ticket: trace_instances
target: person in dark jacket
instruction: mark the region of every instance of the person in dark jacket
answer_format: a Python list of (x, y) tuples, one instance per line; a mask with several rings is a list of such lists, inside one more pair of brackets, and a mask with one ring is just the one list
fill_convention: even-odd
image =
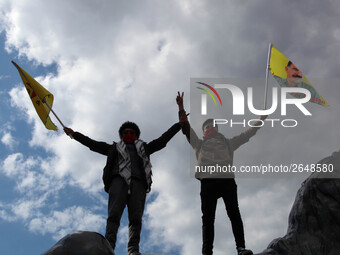
[[(254, 252), (245, 248), (244, 229), (238, 204), (237, 191), (237, 186), (234, 177), (234, 173), (218, 173), (214, 174), (203, 172), (204, 173), (196, 172), (195, 177), (201, 181), (201, 190), (200, 194), (201, 198), (202, 222), (202, 240), (203, 238), (202, 251), (203, 255), (213, 255), (214, 229), (214, 225), (217, 200), (222, 197), (228, 215), (231, 223), (236, 245), (238, 255), (250, 255)], [(183, 100), (184, 92), (181, 96), (179, 92), (176, 99), (179, 109), (179, 115), (183, 121), (182, 130), (188, 141), (195, 151), (197, 160), (197, 166), (203, 167), (219, 165), (220, 166), (232, 166), (233, 162), (233, 152), (243, 144), (249, 141), (250, 138), (255, 135), (258, 130), (261, 123), (267, 116), (261, 116), (260, 121), (250, 128), (235, 137), (228, 139), (222, 134), (218, 132), (218, 127), (213, 125), (213, 119), (209, 119), (204, 122), (202, 126), (203, 135), (203, 139), (198, 138), (195, 132), (191, 127), (187, 119), (183, 120), (186, 116), (183, 104)]]
[(152, 175), (150, 159), (150, 155), (157, 151), (162, 150), (172, 138), (181, 128), (181, 122), (175, 124), (157, 139), (147, 143), (139, 139), (140, 135), (140, 129), (135, 123), (127, 121), (123, 123), (119, 130), (119, 135), (121, 139), (118, 143), (108, 144), (105, 142), (96, 141), (78, 132), (74, 132), (71, 128), (65, 127), (64, 129), (65, 133), (87, 147), (91, 150), (107, 156), (107, 162), (103, 172), (104, 190), (109, 193), (108, 210), (108, 215), (105, 236), (115, 250), (117, 234), (122, 214), (126, 205), (128, 209), (129, 229), (128, 255), (140, 255), (139, 248), (140, 236), (142, 225), (142, 217), (145, 204), (146, 194), (151, 191)]

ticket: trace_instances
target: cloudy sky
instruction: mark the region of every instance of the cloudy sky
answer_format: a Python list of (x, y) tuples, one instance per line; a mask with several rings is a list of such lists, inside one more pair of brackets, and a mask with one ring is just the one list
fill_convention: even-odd
[[(79, 230), (88, 230), (105, 234), (107, 194), (103, 190), (101, 177), (106, 158), (94, 153), (68, 137), (62, 131), (56, 132), (46, 130), (37, 115), (28, 97), (18, 73), (10, 61), (14, 60), (55, 95), (54, 109), (66, 125), (94, 139), (110, 143), (118, 140), (118, 129), (125, 120), (132, 120), (140, 126), (142, 140), (149, 141), (158, 137), (177, 120), (177, 106), (175, 102), (177, 91), (185, 91), (185, 106), (190, 112), (190, 78), (219, 78), (223, 77), (246, 78), (265, 78), (268, 44), (271, 42), (300, 68), (331, 106), (327, 108), (312, 104), (305, 105), (313, 116), (306, 117), (296, 109), (289, 109), (287, 117), (300, 121), (296, 128), (263, 127), (251, 141), (235, 152), (235, 165), (314, 163), (339, 149), (339, 137), (336, 131), (340, 123), (339, 109), (339, 69), (340, 31), (339, 27), (340, 5), (337, 0), (269, 1), (204, 1), (200, 0), (148, 1), (114, 1), (106, 0), (42, 1), (0, 0), (0, 229), (0, 248), (3, 254), (39, 254), (47, 250), (66, 234)], [(198, 181), (189, 176), (190, 147), (180, 132), (171, 140), (166, 148), (152, 155), (154, 182), (145, 210), (141, 249), (145, 253), (180, 254), (201, 254), (201, 217)], [(268, 178), (250, 177), (237, 179), (241, 213), (244, 221), (247, 246), (258, 253), (266, 248), (270, 241), (285, 234), (289, 212), (296, 193), (305, 176), (295, 175), (288, 178)], [(215, 255), (234, 254), (235, 244), (223, 203), (219, 201), (216, 216)], [(128, 220), (125, 212), (120, 227), (117, 254), (126, 254)], [(259, 106), (263, 101), (263, 85), (256, 83), (254, 100)], [(221, 132), (230, 137), (241, 132), (243, 127), (222, 128)], [(272, 117), (282, 118), (278, 109)], [(201, 137), (200, 125), (193, 126)], [(226, 109), (226, 118), (230, 119), (232, 113)], [(277, 85), (271, 77), (270, 88)], [(53, 116), (52, 120), (61, 128)]]

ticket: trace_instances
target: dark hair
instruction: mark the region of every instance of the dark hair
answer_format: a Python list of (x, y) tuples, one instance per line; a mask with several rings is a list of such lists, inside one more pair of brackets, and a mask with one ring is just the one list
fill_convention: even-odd
[[(211, 119), (207, 119), (202, 125), (202, 129), (204, 132), (204, 126), (208, 124), (209, 123), (213, 123), (214, 121), (214, 119), (210, 118)], [(216, 127), (217, 127), (216, 123), (215, 126)]]
[(288, 68), (292, 63), (290, 60), (287, 64)]
[(123, 123), (119, 129), (119, 134), (121, 139), (123, 135), (123, 132), (124, 130), (129, 128), (134, 130), (136, 133), (137, 139), (139, 138), (140, 134), (140, 130), (137, 124), (136, 124), (133, 122), (127, 121)]

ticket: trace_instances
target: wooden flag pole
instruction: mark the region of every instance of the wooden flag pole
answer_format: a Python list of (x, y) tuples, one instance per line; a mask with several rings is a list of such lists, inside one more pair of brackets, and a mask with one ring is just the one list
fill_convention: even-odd
[(266, 110), (267, 106), (267, 101), (268, 85), (268, 81), (270, 66), (270, 59), (271, 55), (272, 43), (269, 44), (269, 45), (267, 61), (266, 76), (265, 87), (264, 104), (264, 110)]
[(62, 126), (64, 129), (65, 127), (65, 126), (54, 111), (46, 101), (47, 100), (43, 99), (42, 102), (46, 104), (46, 105), (54, 115), (59, 122)]

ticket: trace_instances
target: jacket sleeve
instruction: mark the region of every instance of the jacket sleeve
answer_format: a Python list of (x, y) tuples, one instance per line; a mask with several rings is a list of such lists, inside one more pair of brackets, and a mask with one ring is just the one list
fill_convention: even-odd
[[(195, 150), (199, 150), (199, 147), (200, 149), (202, 143), (202, 139), (199, 139), (197, 135), (193, 129), (191, 127), (189, 122), (185, 122), (183, 126), (182, 127), (182, 133), (186, 136), (187, 140), (193, 148)], [(183, 113), (185, 111), (179, 111), (179, 118)]]
[(259, 127), (253, 127), (249, 128), (240, 134), (230, 139), (230, 144), (232, 151), (234, 151), (238, 148), (245, 143), (249, 141), (250, 138), (256, 134), (256, 133), (260, 128), (261, 121), (258, 122), (253, 125), (256, 126), (260, 126)]
[(90, 149), (91, 150), (98, 153), (105, 155), (108, 155), (108, 151), (110, 147), (110, 145), (104, 142), (102, 142), (96, 141), (78, 132), (74, 132), (73, 137), (74, 139)]
[(166, 145), (181, 128), (180, 124), (178, 123), (177, 123), (172, 126), (164, 133), (158, 138), (146, 144), (147, 150), (149, 155), (164, 148)]

